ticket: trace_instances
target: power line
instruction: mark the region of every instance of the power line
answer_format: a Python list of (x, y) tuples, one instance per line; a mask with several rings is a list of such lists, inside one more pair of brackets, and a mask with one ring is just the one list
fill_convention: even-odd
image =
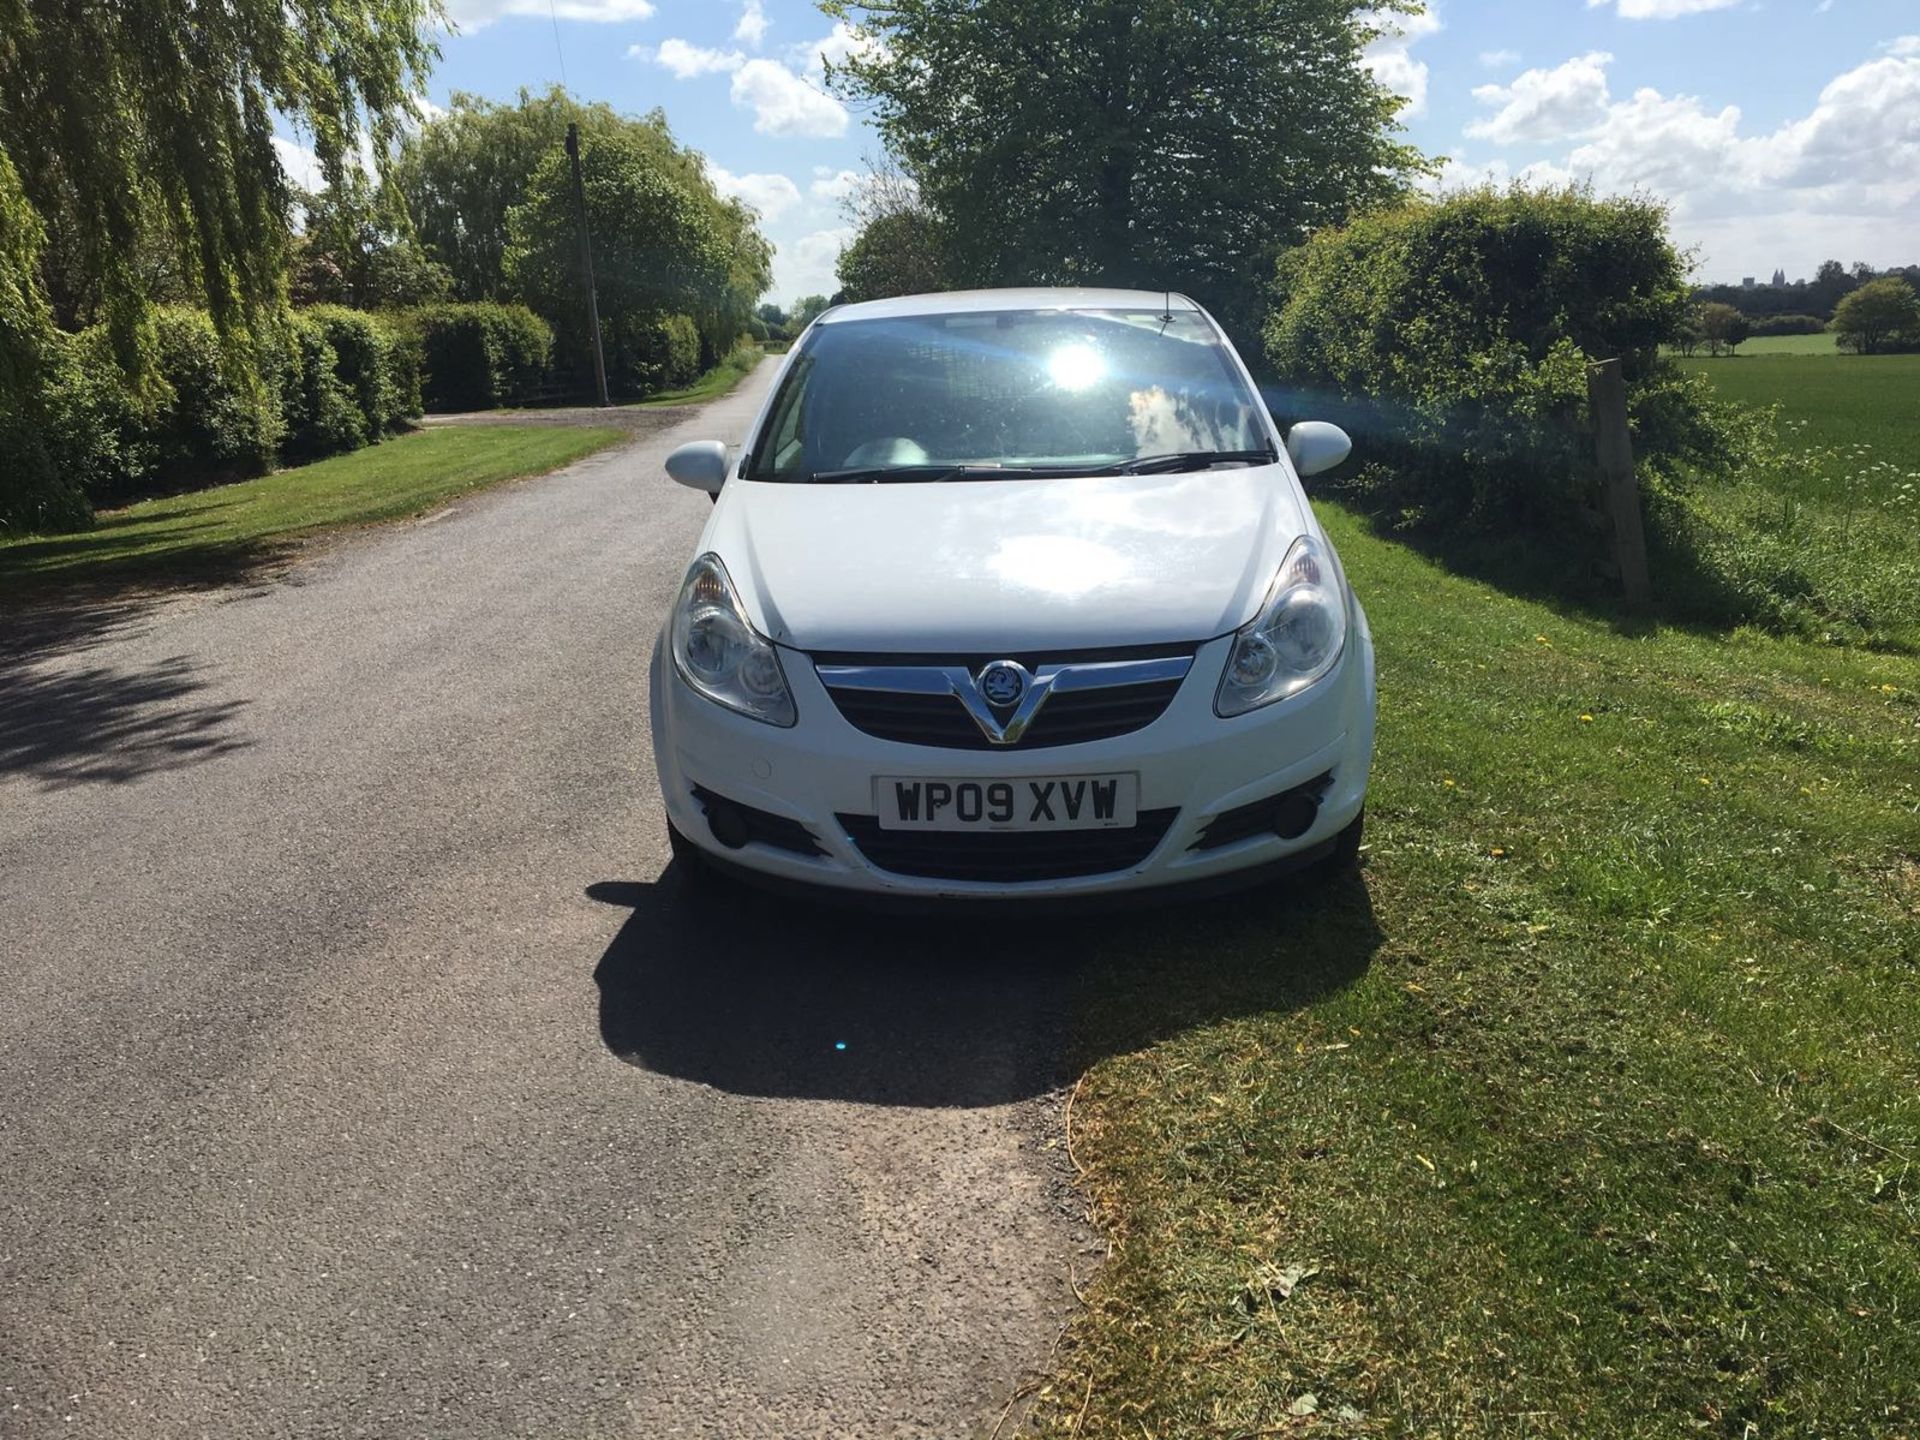
[(563, 89), (570, 94), (570, 87), (568, 83), (560, 32), (558, 27), (557, 12), (555, 0), (549, 0), (549, 8)]

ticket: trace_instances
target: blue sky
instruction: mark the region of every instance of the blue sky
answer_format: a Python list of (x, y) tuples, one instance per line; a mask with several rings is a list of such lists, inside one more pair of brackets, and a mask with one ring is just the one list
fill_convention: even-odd
[[(1515, 177), (1549, 181), (1576, 175), (1607, 191), (1653, 190), (1673, 204), (1675, 238), (1695, 252), (1700, 279), (1808, 275), (1824, 257), (1884, 264), (1920, 262), (1920, 4), (1913, 0), (1441, 0), (1376, 47), (1371, 63), (1410, 102), (1403, 118), (1412, 142), (1448, 162), (1441, 186)], [(839, 196), (880, 145), (861, 117), (821, 88), (820, 55), (843, 53), (850, 37), (805, 0), (551, 0), (516, 0), (449, 0), (459, 33), (448, 36), (428, 93), (439, 104), (456, 88), (500, 99), (562, 78), (576, 94), (634, 112), (663, 107), (678, 138), (707, 154), (716, 181), (757, 205), (777, 250), (775, 299), (833, 290), (832, 263), (848, 231)]]

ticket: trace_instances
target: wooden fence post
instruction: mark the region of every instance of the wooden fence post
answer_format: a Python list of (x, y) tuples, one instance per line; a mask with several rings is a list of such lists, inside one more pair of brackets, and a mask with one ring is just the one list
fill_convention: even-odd
[(1619, 359), (1611, 359), (1588, 365), (1589, 396), (1596, 438), (1596, 451), (1605, 490), (1605, 507), (1611, 522), (1612, 546), (1628, 606), (1639, 611), (1651, 604), (1651, 587), (1640, 494), (1635, 471), (1624, 380)]

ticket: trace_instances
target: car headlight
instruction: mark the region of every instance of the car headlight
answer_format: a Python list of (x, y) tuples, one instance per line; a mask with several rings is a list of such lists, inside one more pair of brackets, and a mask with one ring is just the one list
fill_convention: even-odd
[(1259, 614), (1236, 634), (1216, 696), (1215, 713), (1223, 718), (1236, 716), (1299, 693), (1330, 673), (1342, 653), (1348, 627), (1344, 581), (1327, 545), (1311, 536), (1301, 536), (1289, 550)]
[(700, 556), (689, 570), (673, 616), (670, 649), (678, 672), (688, 685), (709, 700), (756, 719), (787, 728), (796, 723), (795, 706), (774, 645), (751, 626), (722, 562), (713, 553)]

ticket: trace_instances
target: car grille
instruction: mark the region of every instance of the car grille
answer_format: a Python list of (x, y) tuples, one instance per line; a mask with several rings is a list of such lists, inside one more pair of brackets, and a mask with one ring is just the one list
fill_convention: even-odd
[(829, 690), (843, 716), (863, 733), (900, 743), (966, 750), (1041, 748), (1089, 742), (1129, 734), (1154, 722), (1170, 703), (1181, 682), (1177, 680), (1051, 696), (1025, 735), (1011, 746), (996, 746), (980, 729), (955, 696), (873, 691)]
[(847, 834), (868, 861), (880, 869), (904, 876), (995, 883), (1053, 880), (1103, 874), (1130, 869), (1146, 860), (1165, 836), (1178, 813), (1176, 808), (1139, 812), (1135, 826), (1125, 829), (967, 833), (959, 832), (882, 830), (876, 817), (844, 814), (838, 817)]
[[(973, 684), (983, 662), (970, 657), (942, 664), (938, 659), (905, 663), (885, 657), (866, 657), (851, 665), (841, 657), (816, 657), (817, 672), (844, 719), (865, 734), (898, 743), (956, 750), (1039, 749), (1086, 743), (1130, 734), (1151, 725), (1166, 710), (1182, 684), (1193, 653), (1190, 647), (1116, 660), (1104, 654), (1068, 660), (1036, 660), (1028, 669), (1035, 677), (1050, 677), (1052, 688), (1019, 738), (1008, 742), (991, 739), (957, 691)], [(1014, 707), (991, 706), (976, 700), (1003, 727), (1014, 713)]]

